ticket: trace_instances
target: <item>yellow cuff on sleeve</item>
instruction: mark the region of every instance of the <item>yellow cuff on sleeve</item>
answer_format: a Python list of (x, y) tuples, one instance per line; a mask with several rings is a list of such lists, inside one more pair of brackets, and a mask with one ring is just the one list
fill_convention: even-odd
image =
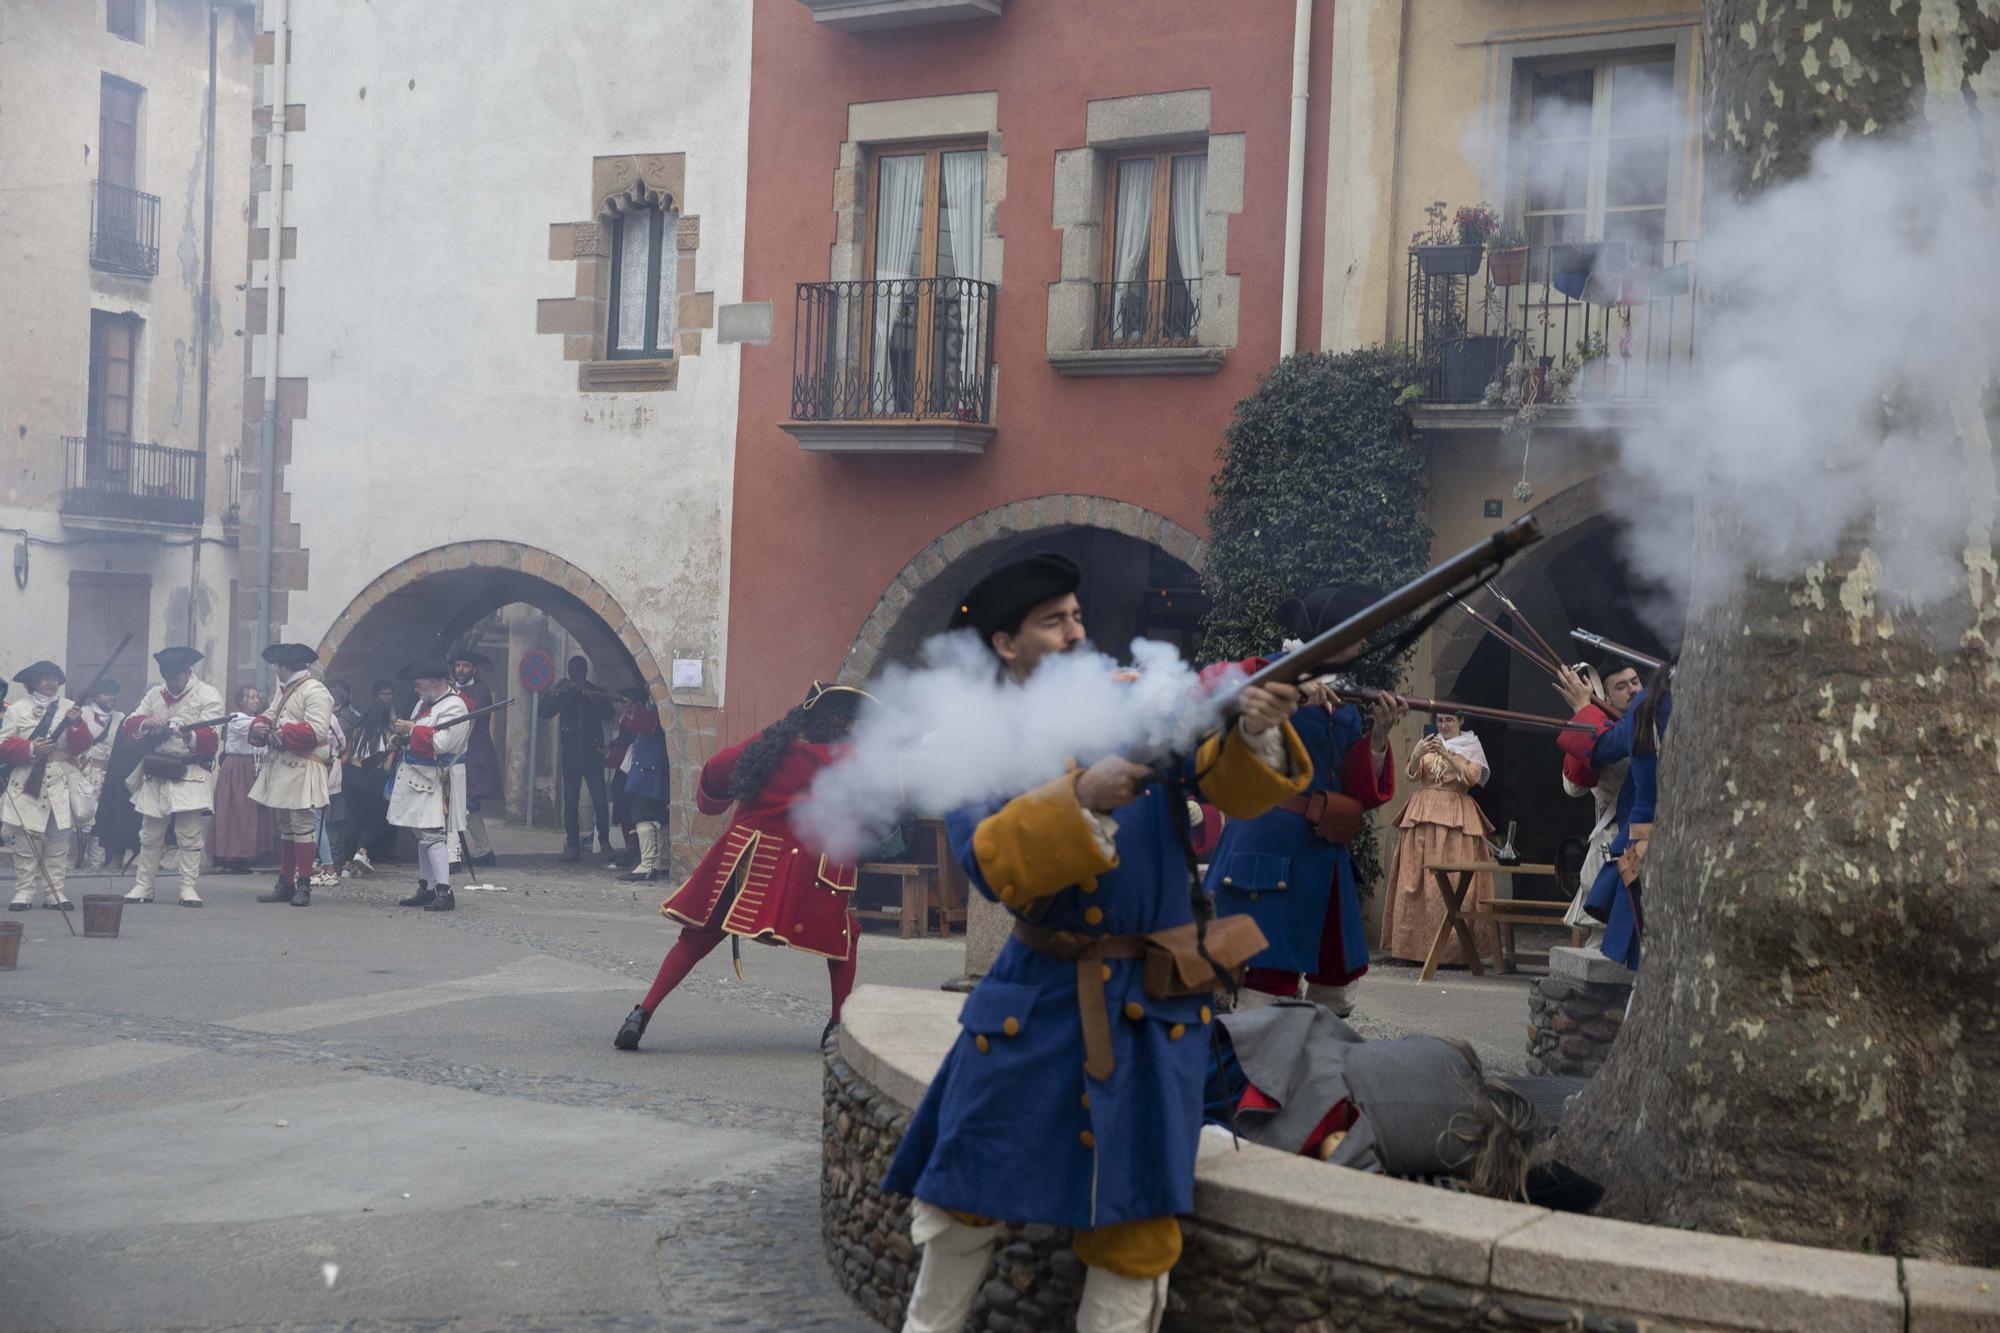
[(973, 850), (986, 883), (1003, 904), (1017, 910), (1088, 878), (1107, 873), (1118, 865), (1114, 849), (1107, 846), (1075, 795), (1078, 773), (1074, 771), (1012, 801), (980, 823), (973, 837)]
[(1286, 798), (1302, 793), (1311, 785), (1312, 762), (1295, 730), (1287, 722), (1280, 728), (1286, 763), (1284, 771), (1275, 770), (1261, 761), (1234, 725), (1202, 745), (1196, 755), (1196, 769), (1203, 794), (1229, 818), (1246, 819), (1259, 816)]

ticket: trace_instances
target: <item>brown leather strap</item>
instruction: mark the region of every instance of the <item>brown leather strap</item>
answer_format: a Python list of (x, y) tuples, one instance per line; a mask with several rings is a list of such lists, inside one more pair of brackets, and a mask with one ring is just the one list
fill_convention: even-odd
[(1146, 939), (1135, 935), (1094, 936), (1048, 928), (1018, 920), (1013, 933), (1028, 947), (1047, 956), (1076, 963), (1079, 1019), (1085, 1048), (1085, 1070), (1090, 1078), (1101, 1081), (1109, 1078), (1115, 1069), (1102, 964), (1103, 959), (1136, 959), (1144, 956)]
[(1325, 810), (1327, 793), (1318, 789), (1303, 794), (1290, 797), (1278, 803), (1275, 808), (1300, 815), (1310, 822), (1317, 823)]

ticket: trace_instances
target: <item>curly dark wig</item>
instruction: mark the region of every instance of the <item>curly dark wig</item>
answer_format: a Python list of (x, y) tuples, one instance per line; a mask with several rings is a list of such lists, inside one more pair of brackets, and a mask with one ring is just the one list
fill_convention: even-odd
[(733, 770), (730, 792), (739, 802), (755, 798), (769, 781), (795, 740), (824, 745), (845, 738), (853, 728), (859, 696), (844, 694), (823, 694), (816, 705), (799, 704), (746, 745)]

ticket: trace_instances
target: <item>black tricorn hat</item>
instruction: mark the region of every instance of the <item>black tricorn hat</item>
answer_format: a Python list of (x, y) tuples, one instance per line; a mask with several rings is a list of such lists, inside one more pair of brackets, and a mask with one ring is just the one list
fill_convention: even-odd
[(449, 678), (449, 672), (444, 662), (434, 658), (419, 658), (405, 665), (397, 674), (398, 679), (408, 681), (423, 679), (445, 680)]
[(40, 677), (53, 674), (59, 683), (66, 681), (65, 673), (53, 661), (41, 660), (31, 664), (14, 675), (13, 681), (32, 688)]
[(314, 648), (302, 643), (274, 643), (263, 649), (262, 660), (281, 667), (294, 668), (307, 666), (318, 660), (318, 653)]
[(491, 659), (486, 655), (469, 647), (453, 653), (449, 660), (454, 663), (462, 661), (467, 662), (477, 668), (483, 668), (492, 665)]
[(204, 660), (204, 654), (190, 647), (180, 646), (170, 646), (160, 650), (152, 655), (164, 675), (173, 675), (190, 669), (197, 663)]
[(1322, 585), (1302, 596), (1290, 599), (1280, 605), (1275, 614), (1277, 621), (1293, 637), (1308, 641), (1345, 621), (1381, 599), (1381, 592), (1372, 586), (1356, 583)]
[(968, 592), (949, 623), (952, 629), (972, 627), (987, 644), (995, 632), (1015, 632), (1028, 613), (1041, 604), (1075, 592), (1082, 581), (1080, 566), (1066, 556), (1053, 552), (1041, 552), (1004, 565), (985, 576)]

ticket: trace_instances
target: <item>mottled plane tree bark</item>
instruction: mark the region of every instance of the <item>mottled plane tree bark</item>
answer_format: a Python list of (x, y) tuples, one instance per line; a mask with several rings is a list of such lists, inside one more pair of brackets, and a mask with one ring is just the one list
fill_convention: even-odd
[[(1753, 578), (1747, 588), (1703, 606), (1699, 581), (1675, 688), (1674, 732), (1662, 758), (1661, 819), (1647, 873), (1649, 935), (1633, 1010), (1611, 1058), (1561, 1132), (1559, 1153), (1610, 1186), (1605, 1208), (1618, 1216), (1789, 1241), (1985, 1264), (2000, 1263), (2000, 573), (1994, 539), (2000, 382), (1990, 377), (1930, 409), (1950, 412), (1964, 470), (1937, 483), (1965, 489), (1970, 515), (1962, 581), (1943, 604), (1912, 613), (1880, 586), (1880, 563), (1859, 536), (1799, 579)], [(1958, 130), (1983, 167), (1975, 205), (1992, 211), (2000, 160), (2000, 7), (1996, 0), (1707, 0), (1703, 51), (1706, 204), (1751, 198), (1808, 170), (1813, 148), (1828, 137)], [(1712, 514), (1699, 523), (1695, 567), (1730, 545), (1726, 520)], [(1995, 301), (1995, 292), (1938, 290), (1935, 301)]]

